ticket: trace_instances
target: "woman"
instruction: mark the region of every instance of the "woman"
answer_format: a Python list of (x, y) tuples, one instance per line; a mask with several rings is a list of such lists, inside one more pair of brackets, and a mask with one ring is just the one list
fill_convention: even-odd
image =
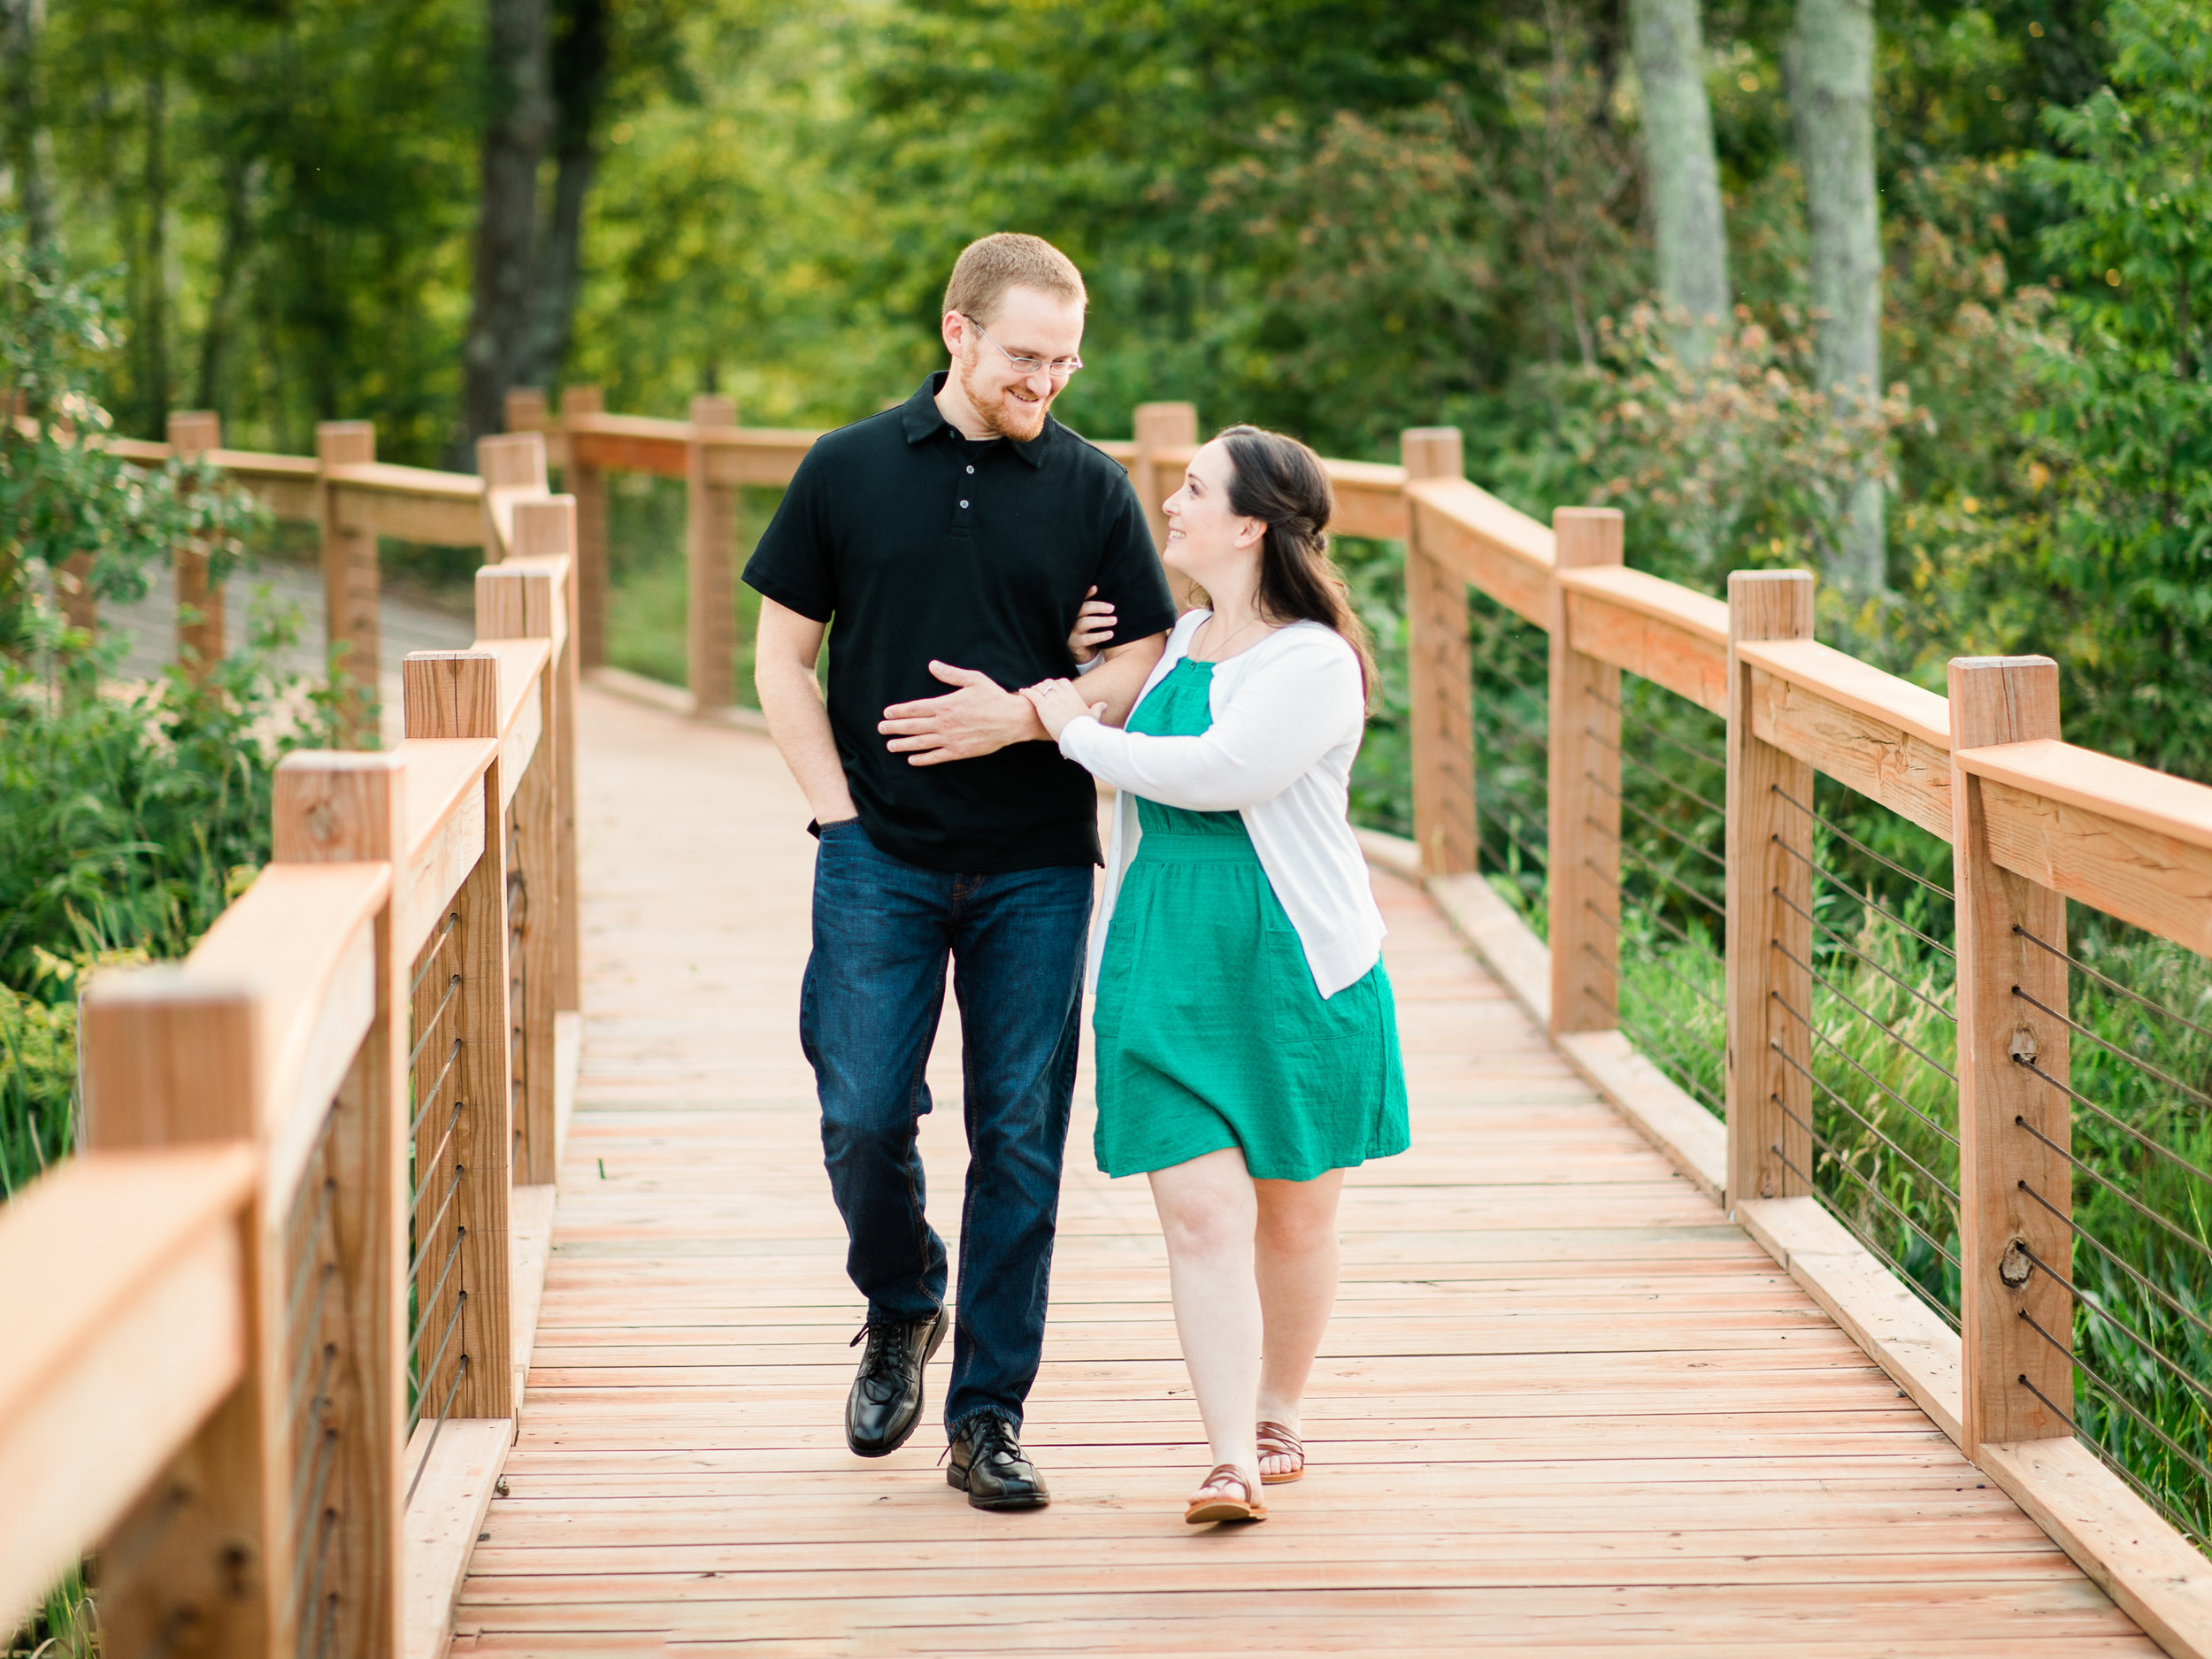
[(1236, 426), (1200, 449), (1164, 510), (1171, 526), (1164, 561), (1203, 589), (1211, 604), (1181, 618), (1125, 730), (1108, 727), (1070, 680), (1048, 680), (1026, 691), (1063, 751), (1119, 790), (1107, 885), (1092, 936), (1098, 1076), (1097, 1159), (1109, 1176), (1148, 1172), (1167, 1241), (1177, 1325), (1216, 1465), (1186, 1503), (1190, 1523), (1265, 1518), (1262, 1488), (1303, 1474), (1301, 1401), (1337, 1291), (1336, 1211), (1345, 1169), (1408, 1146), (1406, 1101), (1390, 985), (1379, 956), (1384, 928), (1347, 815), (1348, 772), (1363, 733), (1371, 665), (1362, 629), (1325, 550), (1332, 494), (1318, 457), (1293, 439)]

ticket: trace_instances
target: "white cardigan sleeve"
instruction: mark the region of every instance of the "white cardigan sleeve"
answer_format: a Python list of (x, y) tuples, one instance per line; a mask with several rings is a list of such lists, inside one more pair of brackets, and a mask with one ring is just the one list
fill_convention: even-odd
[(1163, 736), (1125, 732), (1085, 716), (1067, 723), (1058, 740), (1062, 752), (1110, 785), (1165, 805), (1199, 811), (1240, 810), (1278, 795), (1361, 726), (1365, 711), (1358, 662), (1351, 648), (1335, 634), (1315, 631), (1271, 642), (1238, 677), (1208, 732), (1195, 736)]

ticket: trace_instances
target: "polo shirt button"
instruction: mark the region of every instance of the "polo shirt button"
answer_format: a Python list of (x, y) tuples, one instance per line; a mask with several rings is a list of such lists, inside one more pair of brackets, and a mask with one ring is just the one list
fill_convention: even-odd
[(964, 510), (968, 508), (970, 504), (968, 501), (964, 499), (959, 502), (959, 506)]
[(975, 468), (972, 465), (967, 466), (965, 470), (968, 474), (973, 474)]

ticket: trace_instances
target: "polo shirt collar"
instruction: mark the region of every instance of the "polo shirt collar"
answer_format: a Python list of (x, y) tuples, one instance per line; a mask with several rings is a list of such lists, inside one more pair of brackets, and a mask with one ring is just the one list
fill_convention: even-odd
[[(930, 374), (902, 408), (902, 431), (910, 445), (924, 442), (941, 430), (954, 431), (933, 401), (948, 378), (949, 371), (936, 371)], [(1036, 438), (1028, 441), (1007, 440), (1012, 451), (1033, 467), (1041, 467), (1059, 423), (1048, 414), (1043, 429)]]

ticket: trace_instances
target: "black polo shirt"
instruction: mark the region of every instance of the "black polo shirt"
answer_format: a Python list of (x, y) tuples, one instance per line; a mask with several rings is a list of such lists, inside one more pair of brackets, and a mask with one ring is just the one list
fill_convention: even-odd
[(987, 756), (918, 768), (876, 728), (887, 705), (951, 692), (928, 671), (931, 659), (980, 671), (1009, 690), (1075, 670), (1066, 641), (1089, 587), (1117, 605), (1117, 645), (1166, 631), (1175, 620), (1171, 595), (1135, 493), (1122, 466), (1049, 417), (1036, 440), (972, 445), (944, 420), (933, 400), (946, 376), (939, 371), (902, 406), (824, 435), (806, 456), (745, 570), (744, 580), (766, 597), (830, 627), (826, 704), (841, 758), (863, 826), (880, 849), (925, 868), (973, 874), (1097, 862), (1095, 792), (1089, 776), (1048, 741), (1020, 742)]

